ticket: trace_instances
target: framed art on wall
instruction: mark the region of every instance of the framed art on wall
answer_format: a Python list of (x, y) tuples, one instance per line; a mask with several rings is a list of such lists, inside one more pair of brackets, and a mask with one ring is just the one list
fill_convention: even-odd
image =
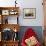
[(35, 19), (36, 17), (36, 8), (24, 8), (23, 10), (25, 20), (26, 19)]
[(9, 10), (2, 10), (2, 15), (9, 15)]

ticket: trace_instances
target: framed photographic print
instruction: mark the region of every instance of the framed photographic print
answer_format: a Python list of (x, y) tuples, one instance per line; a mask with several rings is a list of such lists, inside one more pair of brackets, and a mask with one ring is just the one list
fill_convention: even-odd
[(27, 18), (30, 19), (35, 19), (36, 17), (36, 8), (25, 8), (23, 9), (24, 17), (26, 20)]
[(14, 10), (10, 10), (9, 13), (10, 15), (14, 15)]
[(2, 10), (2, 15), (9, 15), (9, 10)]
[(17, 15), (18, 11), (17, 11), (13, 9), (14, 10), (10, 10), (9, 13), (11, 15)]

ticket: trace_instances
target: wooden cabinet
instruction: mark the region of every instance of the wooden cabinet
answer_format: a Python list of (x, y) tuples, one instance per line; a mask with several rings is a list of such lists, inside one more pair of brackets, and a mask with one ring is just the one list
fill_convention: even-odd
[[(17, 39), (17, 41), (15, 37), (18, 37), (17, 34), (18, 36), (18, 32), (20, 27), (18, 23), (19, 10), (19, 7), (0, 7), (0, 29), (1, 35), (0, 33), (1, 37), (0, 40), (1, 38), (0, 45), (1, 46), (18, 46), (18, 43), (19, 39)], [(10, 36), (11, 38), (10, 40), (9, 38), (10, 33), (7, 32), (12, 32), (14, 34), (10, 34), (13, 36)], [(6, 34), (8, 37), (7, 39), (6, 36), (3, 34), (6, 32)], [(6, 39), (5, 41), (4, 37), (1, 36), (4, 35)], [(7, 40), (8, 38), (8, 42)], [(10, 18), (9, 19), (9, 17), (10, 17)], [(15, 40), (14, 40), (14, 39), (15, 39)]]

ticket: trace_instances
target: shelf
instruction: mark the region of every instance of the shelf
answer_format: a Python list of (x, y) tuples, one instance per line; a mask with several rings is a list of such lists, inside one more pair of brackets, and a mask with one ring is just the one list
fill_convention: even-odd
[(5, 43), (13, 43), (14, 42), (15, 43), (20, 41), (18, 40), (14, 40), (16, 41), (9, 40), (11, 41), (2, 41)]
[(0, 14), (5, 15), (18, 15), (19, 13), (19, 7), (0, 7)]
[(0, 27), (1, 25), (1, 30), (5, 29), (6, 28), (12, 29), (14, 32), (15, 28), (18, 32), (20, 28), (21, 27), (17, 24), (1, 24)]
[[(0, 20), (1, 21), (0, 24), (17, 24), (18, 24), (18, 20), (19, 12), (19, 7), (0, 7), (0, 17), (1, 15)], [(8, 17), (10, 17), (15, 17), (12, 19)], [(16, 18), (16, 19), (15, 20), (15, 18)], [(11, 21), (11, 22), (10, 23), (10, 21)], [(14, 20), (14, 23), (13, 22)]]
[[(1, 33), (0, 34), (1, 39), (0, 39), (0, 46), (18, 46), (18, 42), (20, 41), (18, 40), (18, 32), (19, 32), (20, 27), (18, 23), (18, 16), (19, 16), (19, 7), (0, 7), (0, 31)], [(4, 35), (5, 32), (6, 31), (6, 34)], [(7, 35), (7, 39), (5, 35)], [(13, 21), (14, 21), (14, 24)], [(15, 38), (15, 41), (14, 41)], [(10, 18), (10, 17), (12, 17)], [(16, 19), (15, 19), (16, 18)], [(9, 29), (10, 29), (10, 30)], [(13, 32), (12, 31), (13, 31)], [(8, 32), (8, 33), (7, 32)], [(12, 33), (11, 33), (12, 32)], [(4, 36), (4, 37), (3, 36)], [(16, 37), (15, 37), (16, 36)], [(6, 39), (5, 39), (6, 38)], [(10, 39), (11, 38), (11, 39)], [(8, 40), (8, 41), (7, 41)]]

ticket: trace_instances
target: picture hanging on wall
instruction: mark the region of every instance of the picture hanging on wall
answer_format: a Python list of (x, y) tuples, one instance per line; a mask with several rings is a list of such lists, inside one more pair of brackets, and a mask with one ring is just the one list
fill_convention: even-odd
[(36, 17), (36, 8), (24, 8), (23, 10), (25, 20), (26, 19), (35, 19)]

